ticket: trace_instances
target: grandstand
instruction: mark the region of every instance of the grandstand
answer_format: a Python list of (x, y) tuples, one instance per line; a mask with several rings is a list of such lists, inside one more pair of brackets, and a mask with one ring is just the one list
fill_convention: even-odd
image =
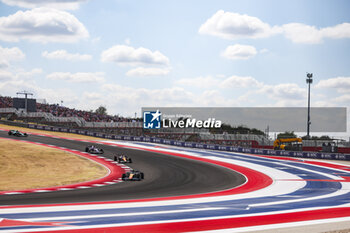
[[(77, 109), (60, 106), (56, 104), (36, 103), (36, 112), (27, 112), (23, 109), (15, 108), (13, 104), (14, 103), (13, 98), (0, 96), (0, 115), (8, 120), (21, 120), (44, 124), (53, 124), (63, 126), (71, 126), (92, 128), (113, 127), (132, 127), (136, 125), (142, 126), (141, 119), (135, 120), (137, 119), (124, 118), (124, 117), (99, 114), (89, 111), (77, 110)], [(136, 120), (140, 124), (135, 124)], [(133, 122), (134, 124), (128, 124)]]

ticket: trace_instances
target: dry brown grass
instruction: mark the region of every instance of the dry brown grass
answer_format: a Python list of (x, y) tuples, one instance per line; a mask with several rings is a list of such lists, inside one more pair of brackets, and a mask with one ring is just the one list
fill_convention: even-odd
[(0, 191), (18, 190), (50, 187), (76, 183), (96, 179), (106, 175), (107, 171), (104, 167), (84, 158), (75, 155), (71, 153), (52, 148), (21, 142), (12, 141), (4, 139), (0, 139)]
[(78, 139), (95, 140), (102, 140), (101, 138), (93, 137), (89, 136), (81, 135), (70, 133), (57, 132), (41, 130), (34, 129), (21, 127), (5, 125), (6, 124), (0, 124), (0, 128), (8, 130), (18, 130), (22, 132), (33, 133), (45, 134), (50, 135), (61, 137), (66, 137)]
[(345, 230), (341, 230), (329, 231), (323, 233), (350, 233), (350, 229), (343, 229)]

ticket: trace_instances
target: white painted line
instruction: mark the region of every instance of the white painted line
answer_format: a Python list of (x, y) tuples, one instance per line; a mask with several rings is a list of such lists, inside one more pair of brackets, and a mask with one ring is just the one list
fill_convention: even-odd
[(105, 184), (116, 184), (116, 182), (105, 182)]
[(290, 200), (281, 201), (269, 202), (254, 204), (250, 204), (249, 207), (257, 207), (266, 206), (283, 204), (307, 201), (314, 200), (320, 200), (326, 198), (330, 198), (336, 196), (343, 195), (349, 193), (349, 190), (346, 190), (342, 189), (335, 192), (328, 194), (319, 196), (315, 196), (307, 198), (302, 198)]
[(163, 214), (180, 213), (193, 212), (208, 211), (219, 210), (228, 209), (224, 207), (216, 207), (214, 208), (206, 208), (190, 209), (174, 210), (162, 211), (142, 212), (123, 213), (113, 214), (108, 214), (92, 215), (74, 216), (54, 217), (38, 218), (16, 219), (22, 221), (28, 220), (33, 221), (52, 221), (73, 220), (83, 219), (96, 218), (116, 217), (129, 216), (146, 215), (159, 214)]
[(37, 193), (47, 192), (51, 192), (53, 190), (35, 190), (32, 192), (39, 192)]

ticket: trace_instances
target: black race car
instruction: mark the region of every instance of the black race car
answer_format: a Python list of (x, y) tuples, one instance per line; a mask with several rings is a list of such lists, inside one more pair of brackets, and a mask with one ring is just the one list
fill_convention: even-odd
[(19, 137), (27, 137), (28, 136), (27, 133), (24, 133), (17, 130), (10, 130), (8, 133), (8, 135), (11, 135)]
[(85, 153), (86, 152), (93, 154), (102, 154), (104, 153), (103, 149), (97, 148), (97, 147), (93, 145), (89, 145), (91, 146), (87, 146), (85, 149)]
[(132, 163), (132, 159), (128, 157), (125, 155), (116, 155), (118, 156), (114, 156), (114, 161), (118, 162), (119, 163)]
[(127, 173), (122, 174), (122, 180), (125, 181), (142, 181), (140, 180), (144, 179), (144, 173), (140, 172), (141, 171), (132, 170), (129, 172), (125, 172)]

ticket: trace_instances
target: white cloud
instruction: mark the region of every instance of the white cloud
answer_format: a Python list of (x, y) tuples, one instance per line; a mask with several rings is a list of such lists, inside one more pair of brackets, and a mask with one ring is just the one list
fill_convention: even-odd
[(4, 59), (0, 59), (0, 69), (5, 69), (9, 67), (10, 66), (9, 62)]
[(142, 107), (149, 106), (193, 106), (196, 99), (196, 96), (192, 93), (182, 88), (176, 87), (157, 89), (136, 88), (118, 85), (116, 84), (103, 84), (102, 89), (105, 94), (104, 99), (109, 100), (113, 99), (113, 103), (110, 103), (114, 109), (124, 109), (124, 111), (133, 112)]
[(231, 40), (245, 38), (262, 38), (269, 37), (276, 34), (283, 34), (288, 39), (295, 43), (315, 44), (320, 43), (326, 38), (335, 39), (350, 38), (350, 23), (344, 23), (323, 28), (318, 28), (315, 26), (298, 23), (294, 23), (294, 22), (282, 25), (278, 25), (272, 26), (255, 17), (231, 12), (226, 12), (222, 10), (219, 10), (210, 18), (206, 22), (200, 26), (199, 31), (200, 34), (204, 34), (216, 36), (222, 38)]
[(324, 80), (319, 81), (319, 83), (317, 83), (315, 87), (318, 88), (331, 88), (335, 89), (339, 92), (341, 93), (350, 92), (350, 77), (335, 77), (337, 78), (332, 78)]
[(307, 94), (306, 89), (300, 87), (296, 84), (292, 83), (283, 83), (285, 84), (271, 85), (265, 85), (258, 90), (257, 93), (262, 93), (273, 99), (280, 101), (286, 100), (288, 103), (288, 101), (301, 100), (305, 100)]
[(268, 53), (269, 51), (269, 50), (265, 48), (263, 49), (262, 49), (258, 52), (262, 54), (264, 53)]
[(17, 70), (16, 74), (16, 78), (29, 78), (39, 74), (42, 74), (43, 72), (44, 71), (40, 68), (35, 68), (30, 71), (22, 71), (18, 72)]
[(8, 48), (4, 48), (0, 46), (0, 59), (6, 60), (9, 61), (17, 61), (21, 60), (25, 58), (25, 54), (17, 47)]
[[(64, 98), (66, 99), (65, 103), (67, 102), (73, 103), (78, 101), (78, 99), (75, 95), (73, 90), (59, 88), (49, 89), (43, 88), (37, 83), (33, 77), (34, 76), (42, 73), (42, 69), (33, 69), (29, 71), (21, 71), (13, 73), (6, 71), (0, 71), (0, 93), (5, 96), (13, 96), (17, 92), (21, 90), (26, 90), (34, 94), (34, 98), (43, 98), (47, 99), (51, 103), (57, 103)], [(1, 76), (3, 79), (5, 76), (5, 79), (1, 80)]]
[(345, 94), (347, 95), (344, 95), (334, 98), (334, 101), (338, 103), (344, 103), (348, 106), (349, 106), (350, 100), (350, 94)]
[[(86, 109), (97, 107), (102, 104), (105, 104), (109, 112), (115, 114), (119, 113), (133, 115), (135, 111), (139, 113), (140, 107), (159, 106), (169, 107), (212, 106), (231, 106), (239, 104), (235, 99), (229, 99), (222, 96), (220, 91), (214, 90), (207, 90), (200, 94), (196, 94), (183, 88), (174, 86), (174, 87), (154, 89), (138, 88), (114, 84), (103, 84), (99, 92), (89, 93), (84, 93), (83, 96), (86, 102), (93, 105), (94, 107), (86, 105)], [(103, 95), (99, 94), (103, 92)], [(90, 101), (86, 101), (87, 98)]]
[(167, 75), (170, 71), (170, 69), (168, 68), (154, 68), (152, 67), (150, 68), (139, 67), (134, 69), (129, 70), (126, 74), (128, 76), (162, 76)]
[(104, 73), (102, 72), (89, 73), (85, 72), (72, 73), (68, 72), (54, 72), (56, 73), (52, 73), (46, 76), (46, 78), (53, 80), (62, 80), (77, 83), (99, 83), (104, 82)]
[(156, 51), (152, 52), (151, 50), (141, 47), (137, 49), (126, 45), (116, 45), (102, 52), (101, 57), (101, 62), (113, 62), (119, 65), (141, 66), (154, 65), (161, 65), (165, 66), (169, 65), (169, 59), (160, 52)]
[(4, 48), (0, 46), (0, 69), (8, 68), (10, 66), (10, 62), (15, 61), (19, 61), (24, 59), (25, 58), (25, 54), (18, 48), (16, 47), (8, 48)]
[(346, 38), (350, 38), (350, 23), (344, 23), (331, 27), (322, 28), (320, 31), (323, 37), (327, 38), (338, 39)]
[(300, 23), (290, 23), (280, 26), (283, 30), (285, 37), (295, 43), (314, 44), (322, 43), (324, 39), (337, 39), (350, 38), (350, 23), (344, 23), (333, 26), (322, 28), (318, 28), (314, 26), (307, 25)]
[(78, 9), (80, 4), (84, 2), (87, 2), (87, 0), (1, 0), (1, 2), (11, 6), (16, 6), (25, 8), (29, 8), (46, 7), (64, 10), (73, 10)]
[(11, 80), (12, 80), (16, 77), (13, 75), (14, 74), (10, 72), (5, 70), (0, 70), (0, 80), (1, 82)]
[[(241, 102), (255, 104), (261, 102), (265, 105), (272, 100), (275, 102), (270, 106), (304, 106), (307, 95), (307, 90), (298, 86), (297, 84), (291, 83), (286, 83), (274, 85), (268, 85), (261, 82), (250, 76), (243, 77), (234, 75), (226, 78), (209, 76), (190, 79), (181, 79), (175, 82), (175, 83), (179, 85), (193, 87), (193, 86), (204, 89), (207, 89), (197, 98), (198, 102), (203, 104), (206, 106), (239, 106)], [(227, 89), (240, 89), (245, 88), (246, 92), (245, 94), (234, 99), (227, 99), (221, 94), (222, 90), (216, 90), (216, 88)], [(260, 96), (261, 94), (264, 99)]]
[(236, 44), (234, 45), (228, 46), (225, 50), (221, 55), (226, 58), (228, 59), (235, 60), (245, 60), (249, 59), (253, 57), (257, 54), (257, 51), (255, 47), (247, 45)]
[(311, 44), (320, 43), (322, 42), (322, 35), (321, 33), (316, 27), (298, 23), (289, 23), (291, 24), (286, 24), (282, 26), (284, 33), (285, 37), (295, 43), (307, 43)]
[(83, 96), (89, 100), (90, 101), (94, 100), (95, 99), (99, 99), (103, 97), (104, 95), (100, 93), (96, 92), (85, 92), (84, 91)]
[(74, 16), (70, 13), (49, 8), (36, 8), (32, 10), (19, 11), (12, 15), (5, 17), (0, 17), (0, 40), (12, 42), (17, 42), (21, 40), (26, 40), (45, 43), (48, 42), (75, 42), (81, 39), (86, 38), (90, 35), (82, 23)]
[(203, 76), (195, 78), (188, 78), (180, 79), (174, 82), (178, 85), (185, 86), (190, 88), (193, 87), (205, 89), (222, 88), (220, 89), (235, 88), (255, 88), (263, 86), (263, 83), (262, 83), (251, 77), (247, 76), (248, 77), (238, 76), (231, 76), (226, 78), (217, 76), (216, 77), (210, 76), (201, 77)]
[(90, 42), (95, 43), (99, 43), (101, 41), (101, 37), (96, 37), (90, 40), (92, 41)]
[(0, 69), (0, 80), (4, 81), (15, 80), (25, 80), (34, 76), (42, 73), (42, 69), (38, 68), (36, 68), (29, 71), (16, 71), (15, 73), (10, 71)]
[(199, 28), (199, 34), (206, 34), (220, 37), (226, 39), (254, 38), (258, 38), (267, 37), (271, 35), (280, 31), (280, 28), (273, 28), (268, 24), (263, 22), (256, 17), (229, 12), (226, 12), (220, 9)]
[(229, 106), (239, 106), (239, 101), (238, 101), (234, 99), (229, 99), (222, 96), (220, 91), (216, 90), (207, 90), (202, 93), (196, 101), (201, 104), (198, 106), (211, 106), (209, 107), (216, 106), (220, 107)]
[(87, 54), (83, 54), (75, 53), (76, 54), (69, 53), (65, 50), (57, 50), (52, 52), (44, 51), (42, 54), (43, 57), (50, 59), (58, 59), (72, 61), (84, 61), (91, 60), (92, 58), (92, 56)]
[(239, 76), (231, 76), (220, 82), (219, 86), (222, 88), (252, 88), (261, 87), (263, 84), (255, 79), (255, 78), (249, 76), (245, 77)]
[(190, 78), (186, 78), (175, 81), (175, 83), (179, 85), (184, 86), (191, 88), (193, 87), (200, 88), (204, 88), (204, 89), (208, 88), (212, 88), (217, 86), (220, 81), (220, 79), (215, 78), (211, 76), (206, 76), (204, 77), (200, 76), (202, 77)]
[(130, 45), (131, 44), (131, 40), (128, 38), (127, 37), (124, 41), (126, 45)]

